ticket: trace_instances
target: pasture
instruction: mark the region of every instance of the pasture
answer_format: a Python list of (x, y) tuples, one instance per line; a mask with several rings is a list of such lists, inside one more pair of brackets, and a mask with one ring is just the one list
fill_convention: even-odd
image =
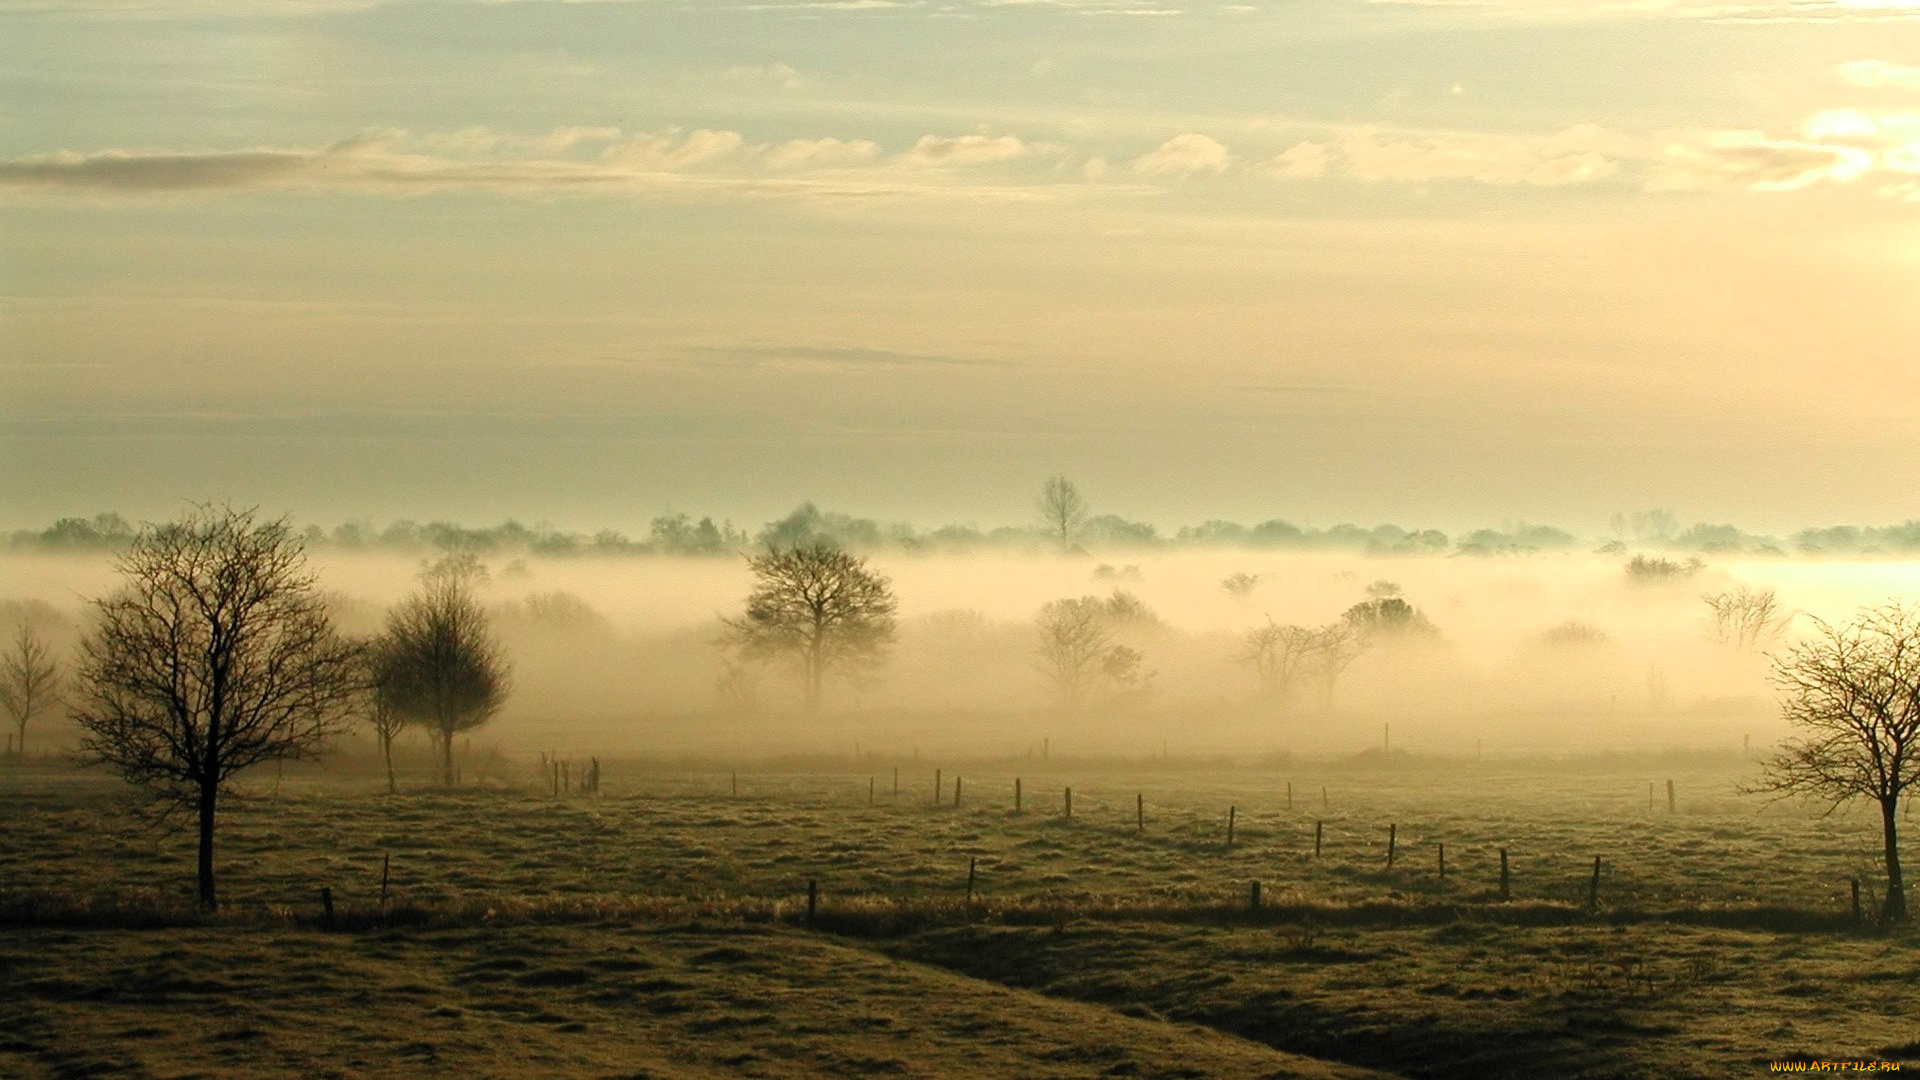
[[(1337, 761), (788, 759), (774, 762), (606, 761), (601, 794), (557, 797), (530, 763), (499, 764), (484, 784), (386, 794), (374, 778), (311, 770), (255, 779), (222, 819), (218, 857), (224, 912), (208, 918), (191, 911), (191, 837), (161, 834), (128, 818), (112, 780), (51, 766), (10, 766), (0, 785), (7, 825), (0, 863), (8, 1040), (0, 1064), (26, 1075), (434, 1075), (513, 1075), (539, 1061), (542, 1075), (1336, 1075), (1335, 1067), (1408, 1076), (1714, 1077), (1764, 1072), (1770, 1060), (1911, 1060), (1920, 1055), (1920, 951), (1910, 936), (1854, 922), (1850, 880), (1861, 878), (1872, 911), (1877, 830), (1864, 811), (1832, 815), (1742, 794), (1758, 767), (1736, 754), (1485, 761), (1371, 755)], [(69, 1058), (54, 1030), (88, 1031), (91, 1058)], [(202, 1019), (190, 1030), (156, 1020), (182, 1009)], [(1499, 897), (1499, 850), (1509, 855), (1509, 900)], [(329, 1015), (325, 1041), (303, 1032)]]

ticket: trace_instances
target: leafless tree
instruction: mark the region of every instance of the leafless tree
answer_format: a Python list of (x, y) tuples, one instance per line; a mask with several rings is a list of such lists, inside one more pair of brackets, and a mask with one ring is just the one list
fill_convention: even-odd
[(1316, 653), (1322, 646), (1321, 632), (1307, 627), (1277, 624), (1269, 617), (1266, 625), (1249, 631), (1244, 636), (1242, 648), (1235, 658), (1254, 667), (1262, 698), (1283, 705), (1290, 701), (1297, 688), (1310, 674), (1317, 659)]
[(1862, 611), (1852, 622), (1836, 625), (1813, 619), (1814, 631), (1775, 659), (1774, 681), (1780, 693), (1784, 717), (1797, 732), (1766, 761), (1764, 778), (1756, 790), (1825, 800), (1832, 810), (1859, 797), (1872, 800), (1880, 810), (1888, 886), (1881, 913), (1885, 922), (1908, 919), (1897, 839), (1898, 808), (1901, 797), (1920, 777), (1920, 763), (1913, 760), (1920, 749), (1920, 610), (1891, 602)]
[(1313, 632), (1313, 642), (1309, 653), (1311, 670), (1319, 684), (1322, 697), (1322, 707), (1330, 709), (1339, 677), (1360, 656), (1367, 646), (1367, 639), (1349, 622), (1343, 621), (1322, 626)]
[(53, 709), (59, 703), (64, 681), (59, 662), (51, 654), (49, 647), (29, 622), (23, 620), (14, 637), (0, 656), (0, 707), (12, 721), (16, 729), (16, 737), (13, 741), (14, 751), (24, 759), (26, 733), (30, 720)]
[(1221, 586), (1230, 596), (1237, 600), (1244, 600), (1251, 596), (1261, 580), (1261, 575), (1242, 572), (1236, 572), (1222, 580)]
[(511, 666), (472, 590), (475, 576), (470, 565), (455, 561), (438, 564), (424, 572), (419, 589), (390, 610), (379, 650), (380, 670), (378, 693), (396, 716), (425, 727), (440, 750), (443, 785), (454, 783), (453, 742), (456, 735), (483, 725), (504, 703), (511, 689)]
[(1088, 505), (1074, 483), (1064, 476), (1055, 475), (1044, 482), (1037, 504), (1039, 515), (1049, 533), (1057, 538), (1063, 547), (1071, 544), (1074, 535), (1084, 522), (1088, 511)]
[(806, 710), (816, 712), (829, 674), (858, 680), (878, 668), (895, 636), (897, 605), (887, 578), (867, 567), (865, 560), (829, 544), (814, 543), (768, 550), (747, 559), (756, 580), (741, 618), (725, 619), (725, 641), (751, 660), (793, 662), (801, 673)]
[(1746, 650), (1757, 650), (1773, 643), (1784, 630), (1793, 617), (1793, 613), (1781, 613), (1774, 590), (1766, 588), (1756, 590), (1744, 585), (1737, 585), (1733, 589), (1716, 594), (1703, 595), (1702, 600), (1710, 610), (1712, 637), (1724, 644)]
[(82, 730), (82, 755), (109, 766), (152, 796), (159, 812), (192, 811), (198, 824), (198, 894), (202, 906), (215, 905), (214, 834), (218, 799), (233, 776), (260, 762), (314, 756), (328, 737), (347, 728), (364, 675), (356, 648), (336, 634), (298, 539), (285, 519), (259, 522), (252, 510), (201, 506), (177, 523), (145, 528), (115, 564), (124, 582), (116, 592), (94, 602), (95, 626), (82, 642), (73, 715)]
[[(1118, 593), (1108, 600), (1093, 596), (1060, 599), (1044, 604), (1036, 618), (1036, 666), (1059, 693), (1062, 705), (1069, 711), (1077, 711), (1103, 690), (1122, 693), (1146, 688), (1153, 675), (1143, 672), (1144, 655), (1137, 649), (1114, 641), (1114, 630), (1129, 626), (1150, 627), (1158, 623), (1148, 612), (1142, 620), (1143, 606), (1130, 594)], [(1124, 598), (1132, 603), (1115, 603)]]
[(366, 687), (364, 707), (366, 716), (377, 738), (388, 783), (389, 795), (398, 792), (392, 750), (394, 741), (408, 720), (400, 708), (398, 681), (401, 675), (396, 659), (397, 652), (391, 639), (381, 636), (361, 643), (361, 651)]

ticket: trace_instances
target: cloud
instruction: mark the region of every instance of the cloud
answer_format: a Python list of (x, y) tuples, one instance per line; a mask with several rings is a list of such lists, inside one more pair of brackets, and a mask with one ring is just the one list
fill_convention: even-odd
[(700, 129), (678, 139), (672, 134), (637, 134), (609, 145), (603, 153), (604, 159), (641, 170), (670, 172), (710, 163), (737, 153), (746, 144), (743, 135), (733, 131)]
[(921, 136), (906, 156), (907, 161), (924, 165), (963, 165), (1006, 161), (1027, 156), (1031, 149), (1020, 139), (1012, 135), (990, 136), (975, 134), (948, 137), (928, 134)]
[(684, 350), (687, 358), (704, 365), (714, 364), (803, 368), (835, 368), (847, 370), (917, 366), (953, 367), (1005, 367), (1005, 362), (868, 347), (773, 344), (769, 345), (697, 346)]
[(864, 139), (843, 140), (834, 136), (814, 139), (794, 139), (769, 148), (762, 154), (762, 159), (769, 168), (784, 170), (855, 164), (871, 161), (880, 156), (882, 150), (876, 142)]
[(1133, 162), (1133, 172), (1144, 175), (1188, 175), (1196, 173), (1220, 173), (1226, 170), (1232, 162), (1232, 155), (1223, 144), (1204, 134), (1188, 133), (1175, 136)]
[(1842, 82), (1852, 86), (1869, 89), (1894, 89), (1920, 92), (1920, 67), (1908, 66), (1875, 59), (1846, 62), (1839, 66), (1838, 73)]
[(1856, 147), (1815, 142), (1772, 138), (1755, 131), (1686, 129), (1667, 132), (1665, 150), (1647, 182), (1648, 190), (1659, 191), (1741, 188), (1764, 192), (1795, 191), (1824, 181), (1843, 183), (1859, 178), (1874, 167), (1875, 155)]
[(261, 186), (294, 178), (310, 170), (320, 155), (296, 152), (266, 150), (206, 153), (140, 153), (116, 149), (88, 155), (64, 151), (0, 161), (0, 187), (88, 188), (134, 192), (161, 192)]
[(1363, 181), (1422, 184), (1438, 181), (1471, 181), (1494, 185), (1554, 186), (1583, 183), (1608, 177), (1618, 170), (1618, 163), (1606, 152), (1623, 150), (1631, 141), (1593, 125), (1580, 125), (1549, 136), (1455, 133), (1420, 138), (1384, 137), (1369, 128), (1353, 132), (1339, 144), (1345, 170)]
[(1301, 142), (1276, 155), (1268, 165), (1268, 171), (1276, 176), (1284, 178), (1313, 178), (1323, 176), (1327, 170), (1331, 156), (1328, 146), (1314, 142)]

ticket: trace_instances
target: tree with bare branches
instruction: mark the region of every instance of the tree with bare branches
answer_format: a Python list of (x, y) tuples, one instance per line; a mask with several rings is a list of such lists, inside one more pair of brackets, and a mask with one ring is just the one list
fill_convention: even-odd
[(1057, 538), (1063, 548), (1071, 544), (1074, 536), (1084, 523), (1088, 512), (1088, 504), (1073, 482), (1063, 475), (1055, 475), (1044, 482), (1037, 504), (1040, 517), (1050, 535)]
[(458, 734), (481, 726), (499, 710), (511, 690), (511, 666), (473, 590), (479, 573), (471, 561), (445, 560), (423, 572), (420, 588), (391, 610), (376, 654), (380, 661), (376, 693), (395, 715), (426, 728), (440, 752), (443, 785), (454, 784), (453, 741)]
[(1908, 917), (1898, 846), (1897, 828), (1900, 799), (1920, 778), (1920, 630), (1920, 609), (1893, 602), (1863, 610), (1852, 622), (1836, 625), (1815, 619), (1811, 635), (1790, 645), (1775, 662), (1774, 682), (1779, 690), (1784, 717), (1797, 732), (1766, 761), (1764, 777), (1755, 790), (1827, 801), (1830, 811), (1861, 797), (1879, 806), (1888, 885), (1882, 910), (1883, 921), (1905, 921)]
[(298, 538), (285, 518), (261, 522), (251, 510), (204, 506), (177, 522), (144, 528), (116, 563), (123, 584), (111, 595), (94, 601), (95, 625), (82, 641), (73, 714), (82, 731), (82, 756), (115, 769), (154, 798), (158, 813), (191, 812), (198, 825), (198, 896), (203, 907), (215, 905), (214, 834), (219, 797), (237, 774), (261, 762), (315, 756), (330, 736), (347, 728), (364, 675), (356, 647), (336, 634)]
[(1770, 645), (1779, 637), (1795, 614), (1781, 611), (1774, 590), (1770, 588), (1754, 589), (1742, 584), (1721, 593), (1702, 595), (1702, 601), (1709, 607), (1712, 637), (1726, 645), (1749, 651), (1758, 650)]
[(1308, 677), (1323, 642), (1320, 631), (1297, 625), (1279, 625), (1268, 616), (1267, 625), (1246, 632), (1241, 649), (1234, 658), (1254, 667), (1261, 698), (1282, 706), (1290, 702), (1299, 685)]
[(365, 715), (378, 741), (390, 794), (397, 793), (397, 783), (393, 761), (392, 745), (409, 718), (401, 710), (400, 679), (402, 675), (398, 661), (398, 652), (392, 639), (383, 635), (361, 643), (361, 656), (364, 667), (365, 690), (364, 707)]
[(867, 567), (866, 560), (830, 544), (818, 543), (769, 550), (749, 557), (748, 564), (756, 580), (741, 618), (722, 620), (726, 628), (723, 644), (731, 645), (748, 659), (796, 664), (802, 677), (805, 708), (810, 712), (818, 711), (826, 679), (832, 674), (858, 680), (883, 663), (887, 647), (894, 639), (896, 602), (887, 578)]
[(16, 737), (12, 740), (14, 752), (24, 759), (26, 733), (30, 720), (53, 709), (59, 703), (64, 681), (59, 661), (53, 657), (47, 644), (30, 623), (23, 619), (14, 637), (0, 656), (0, 710), (5, 712), (16, 728)]

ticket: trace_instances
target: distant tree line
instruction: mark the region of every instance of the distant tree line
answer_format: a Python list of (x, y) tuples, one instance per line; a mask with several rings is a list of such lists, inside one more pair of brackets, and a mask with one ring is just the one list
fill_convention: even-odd
[[(1584, 538), (1553, 526), (1517, 523), (1452, 535), (1437, 529), (1343, 523), (1320, 529), (1277, 518), (1253, 524), (1214, 519), (1165, 533), (1153, 524), (1110, 513), (1094, 514), (1068, 482), (1066, 488), (1043, 492), (1039, 523), (990, 527), (954, 523), (927, 530), (823, 509), (809, 502), (751, 532), (729, 521), (678, 513), (655, 517), (642, 537), (606, 528), (589, 534), (509, 521), (488, 527), (401, 519), (379, 527), (369, 521), (351, 521), (330, 528), (308, 524), (299, 534), (307, 548), (491, 556), (735, 556), (775, 548), (827, 544), (853, 551), (942, 551), (1223, 547), (1250, 549), (1347, 552), (1373, 555), (1510, 556), (1547, 551), (1592, 550), (1602, 554), (1757, 555), (1905, 556), (1920, 553), (1920, 520), (1886, 526), (1837, 525), (1804, 529), (1785, 539), (1745, 532), (1734, 525), (1701, 523), (1683, 527), (1662, 511), (1615, 516), (1609, 536)], [(3, 544), (13, 551), (120, 551), (130, 544), (139, 530), (119, 513), (102, 513), (90, 518), (64, 517), (46, 528), (5, 533)]]

